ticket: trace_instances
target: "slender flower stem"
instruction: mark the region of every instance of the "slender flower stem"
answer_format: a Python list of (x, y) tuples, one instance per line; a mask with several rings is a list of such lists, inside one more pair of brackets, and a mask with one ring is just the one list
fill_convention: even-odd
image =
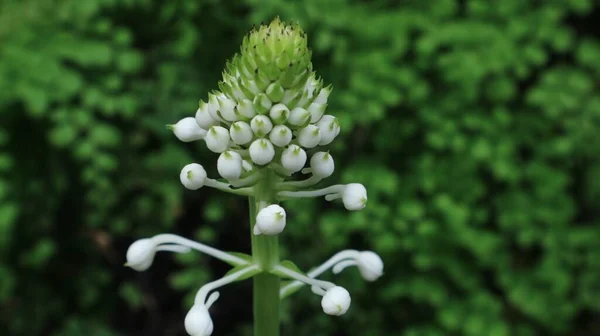
[(327, 195), (332, 194), (338, 194), (344, 190), (345, 185), (335, 185), (321, 189), (308, 191), (278, 191), (277, 196), (285, 198), (301, 198), (318, 197)]
[[(169, 246), (174, 244), (199, 251), (206, 254), (230, 264), (235, 266), (248, 264), (248, 261), (238, 257), (214, 248), (176, 235), (170, 234), (160, 234), (151, 238), (157, 244), (168, 244), (163, 247), (163, 250), (168, 250), (164, 247)], [(179, 252), (181, 251), (174, 251), (173, 249), (169, 248), (170, 251)]]
[(218, 294), (215, 295), (213, 300), (209, 300), (210, 302), (206, 301), (209, 292), (223, 286), (233, 282), (243, 275), (255, 270), (258, 269), (258, 265), (250, 265), (232, 274), (226, 276), (218, 280), (208, 283), (201, 287), (197, 294), (195, 298), (195, 304), (200, 304), (205, 305), (206, 303), (207, 308), (218, 298)]
[(274, 201), (274, 180), (276, 177), (268, 170), (266, 170), (266, 175), (255, 187), (255, 197), (250, 197), (249, 201), (250, 207), (250, 231), (252, 242), (252, 254), (255, 261), (261, 268), (263, 272), (255, 275), (253, 280), (254, 312), (254, 336), (279, 336), (279, 309), (280, 301), (279, 296), (280, 278), (267, 272), (279, 263), (278, 236), (254, 235), (253, 233), (256, 217), (259, 211)]
[(232, 189), (229, 184), (222, 182), (213, 179), (207, 178), (204, 183), (205, 186), (210, 187), (226, 192), (238, 195), (246, 196), (250, 196), (253, 195), (253, 190), (251, 187), (238, 189)]

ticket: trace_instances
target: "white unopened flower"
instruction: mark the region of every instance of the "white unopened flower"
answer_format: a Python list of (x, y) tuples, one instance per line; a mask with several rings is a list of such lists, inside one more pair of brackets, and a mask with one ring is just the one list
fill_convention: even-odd
[(250, 119), (256, 115), (252, 101), (248, 99), (242, 99), (236, 107), (236, 110), (239, 115), (244, 118), (249, 119)]
[(321, 301), (321, 304), (324, 312), (329, 315), (339, 316), (345, 314), (349, 308), (351, 303), (351, 298), (349, 292), (344, 288), (339, 286), (335, 286), (327, 290)]
[(328, 87), (322, 88), (319, 92), (319, 93), (313, 102), (314, 103), (323, 104), (327, 104), (328, 98), (332, 90), (332, 86), (330, 84)]
[(213, 327), (213, 322), (207, 309), (204, 305), (200, 304), (195, 304), (188, 313), (185, 318), (184, 324), (187, 333), (191, 336), (208, 336), (212, 334), (214, 326)]
[(311, 118), (311, 113), (306, 110), (300, 107), (296, 107), (290, 111), (290, 114), (287, 121), (290, 125), (297, 126), (303, 126), (309, 123)]
[(276, 104), (271, 107), (271, 108), (269, 112), (270, 119), (274, 121), (273, 122), (277, 124), (281, 124), (285, 123), (290, 115), (290, 112), (286, 105), (282, 104)]
[(259, 165), (265, 165), (272, 161), (275, 154), (275, 151), (272, 143), (268, 140), (263, 138), (264, 139), (258, 139), (253, 142), (252, 143), (249, 148), (249, 153), (251, 160), (255, 163)]
[(269, 133), (272, 129), (273, 128), (273, 124), (271, 120), (268, 116), (264, 115), (257, 115), (251, 120), (250, 125), (255, 135), (259, 137), (263, 137)]
[(368, 199), (367, 194), (366, 188), (361, 184), (357, 183), (353, 183), (346, 185), (342, 193), (342, 200), (344, 205), (347, 210), (359, 210), (363, 209), (366, 205)]
[(229, 131), (225, 128), (221, 126), (212, 126), (208, 131), (205, 137), (206, 147), (213, 152), (217, 153), (221, 153), (225, 151), (229, 148), (229, 144), (230, 138)]
[(154, 242), (150, 239), (140, 239), (133, 243), (128, 249), (126, 255), (127, 261), (126, 266), (130, 267), (137, 271), (144, 271), (148, 269), (151, 265), (153, 261), (156, 251)]
[(242, 173), (242, 157), (237, 152), (231, 151), (224, 151), (219, 157), (217, 161), (217, 165), (218, 173), (224, 178), (228, 180), (235, 180), (239, 179)]
[(321, 140), (320, 131), (318, 127), (311, 124), (299, 130), (297, 135), (298, 139), (298, 143), (303, 147), (308, 148), (312, 148), (317, 146)]
[(283, 151), (281, 155), (281, 163), (283, 167), (291, 173), (299, 172), (304, 166), (307, 160), (307, 155), (305, 151), (300, 147), (296, 145), (291, 145)]
[(256, 113), (260, 114), (264, 114), (268, 113), (272, 105), (272, 103), (269, 99), (264, 93), (259, 93), (261, 94), (256, 95), (253, 101), (253, 105), (256, 112)]
[(280, 205), (272, 204), (260, 210), (256, 218), (256, 222), (253, 231), (255, 235), (265, 234), (263, 235), (275, 235), (281, 233), (285, 227), (286, 223), (286, 212)]
[(313, 102), (307, 109), (310, 114), (311, 114), (311, 118), (310, 123), (314, 123), (320, 120), (324, 113), (327, 106), (327, 104), (322, 104), (315, 102)]
[(248, 143), (252, 140), (254, 135), (252, 130), (249, 124), (243, 121), (237, 121), (231, 125), (229, 132), (231, 138), (233, 142), (239, 145), (244, 145)]
[(185, 142), (189, 142), (199, 140), (204, 138), (207, 133), (207, 131), (199, 126), (195, 118), (191, 117), (187, 117), (182, 119), (173, 125), (168, 125), (167, 127), (172, 130), (175, 135), (180, 141)]
[(375, 253), (371, 251), (361, 251), (359, 256), (356, 260), (356, 264), (363, 278), (368, 281), (374, 281), (378, 279), (383, 273), (383, 269), (384, 265), (382, 259)]
[(207, 109), (209, 114), (213, 119), (221, 121), (225, 121), (223, 117), (219, 115), (221, 113), (218, 113), (219, 109), (219, 98), (217, 97), (224, 97), (226, 96), (219, 92), (215, 92), (213, 93), (209, 93), (209, 97), (207, 105)]
[(218, 112), (225, 120), (230, 121), (236, 121), (237, 117), (234, 110), (236, 106), (236, 102), (233, 100), (223, 95), (218, 97), (218, 103), (219, 105)]
[(338, 119), (336, 117), (329, 115), (324, 115), (316, 124), (320, 131), (321, 139), (319, 143), (320, 146), (324, 146), (330, 144), (340, 132), (340, 127)]
[(202, 128), (206, 130), (213, 126), (218, 125), (219, 121), (213, 118), (210, 113), (209, 109), (212, 107), (208, 104), (201, 100), (199, 107), (196, 112), (195, 117), (197, 124)]
[(271, 131), (269, 135), (269, 139), (275, 146), (280, 147), (285, 147), (291, 142), (292, 138), (292, 132), (287, 126), (283, 125), (276, 125)]
[(207, 177), (207, 174), (204, 168), (199, 164), (195, 163), (191, 163), (183, 167), (180, 174), (180, 180), (184, 187), (190, 190), (196, 190), (204, 186), (205, 181)]
[(311, 157), (310, 164), (312, 171), (313, 176), (323, 179), (332, 175), (334, 171), (335, 167), (334, 161), (331, 155), (327, 152), (317, 152)]

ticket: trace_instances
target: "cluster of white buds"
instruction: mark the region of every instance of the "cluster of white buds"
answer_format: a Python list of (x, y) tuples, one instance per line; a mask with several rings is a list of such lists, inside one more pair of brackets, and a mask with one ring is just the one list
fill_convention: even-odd
[[(204, 141), (207, 149), (219, 155), (215, 165), (222, 180), (211, 179), (202, 165), (193, 162), (182, 168), (179, 181), (189, 190), (211, 187), (234, 194), (253, 197), (257, 210), (252, 226), (253, 241), (264, 241), (284, 232), (287, 218), (286, 211), (278, 203), (290, 198), (324, 196), (327, 201), (340, 199), (347, 210), (355, 211), (363, 209), (367, 203), (367, 190), (362, 184), (355, 183), (334, 185), (319, 189), (312, 189), (317, 183), (332, 176), (335, 170), (335, 163), (332, 154), (322, 147), (331, 144), (340, 133), (340, 124), (337, 118), (325, 113), (332, 87), (324, 85), (313, 70), (306, 36), (297, 25), (287, 25), (276, 19), (272, 23), (253, 30), (244, 38), (240, 52), (228, 62), (217, 91), (211, 92), (205, 100), (200, 101), (194, 117), (187, 117), (168, 127), (182, 142)], [(159, 235), (133, 243), (127, 253), (127, 265), (138, 271), (146, 270), (151, 264), (157, 251), (185, 252), (194, 249), (220, 259), (236, 267), (229, 275), (207, 284), (200, 289), (193, 306), (185, 318), (185, 330), (192, 336), (212, 335), (214, 327), (208, 308), (218, 299), (218, 292), (208, 295), (210, 291), (234, 281), (263, 272), (267, 272), (295, 280), (280, 289), (280, 297), (285, 298), (306, 283), (315, 294), (322, 296), (321, 305), (325, 313), (337, 316), (346, 313), (351, 303), (350, 295), (346, 289), (329, 282), (317, 280), (317, 276), (329, 269), (336, 273), (349, 266), (356, 266), (365, 280), (374, 281), (383, 274), (383, 261), (374, 252), (349, 250), (340, 252), (320, 266), (305, 274), (283, 262), (275, 265), (251, 257), (243, 258), (173, 235)], [(310, 175), (305, 178), (295, 178), (300, 174)]]

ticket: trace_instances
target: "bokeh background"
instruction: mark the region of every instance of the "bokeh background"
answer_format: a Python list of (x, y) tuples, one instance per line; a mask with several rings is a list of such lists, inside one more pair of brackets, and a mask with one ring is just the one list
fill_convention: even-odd
[[(236, 52), (243, 36), (253, 25), (279, 17), (298, 21), (309, 36), (315, 68), (334, 88), (328, 111), (340, 117), (343, 133), (331, 148), (338, 170), (330, 182), (363, 182), (369, 190), (369, 205), (364, 211), (352, 213), (318, 199), (288, 203), (289, 224), (283, 235), (284, 255), (306, 270), (344, 247), (379, 251), (386, 263), (386, 275), (376, 283), (365, 283), (354, 268), (333, 279), (350, 290), (354, 302), (348, 315), (335, 319), (322, 314), (318, 298), (306, 289), (285, 302), (283, 335), (464, 336), (600, 335), (600, 1), (585, 0), (439, 0), (435, 1), (281, 0), (1, 0), (0, 7), (0, 324), (1, 335), (102, 336), (131, 335), (184, 336), (183, 320), (195, 291), (204, 283), (227, 272), (227, 266), (200, 255), (159, 255), (152, 269), (140, 274), (123, 267), (125, 250), (133, 240), (163, 232), (182, 234), (227, 250), (250, 251), (246, 200), (207, 189), (189, 193), (179, 184), (178, 173), (186, 163), (200, 162), (216, 177), (216, 156), (199, 144), (180, 144), (164, 125), (194, 114), (198, 103), (216, 85), (226, 60)], [(221, 290), (222, 298), (211, 310), (218, 335), (251, 335), (251, 284), (245, 281)]]

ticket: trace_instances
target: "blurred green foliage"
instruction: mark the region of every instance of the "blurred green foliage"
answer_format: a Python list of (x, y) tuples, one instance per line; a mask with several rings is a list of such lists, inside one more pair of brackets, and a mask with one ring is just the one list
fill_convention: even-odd
[[(283, 238), (284, 256), (306, 270), (342, 248), (374, 249), (386, 261), (386, 275), (375, 284), (363, 283), (355, 270), (335, 278), (353, 294), (353, 306), (348, 315), (336, 320), (320, 313), (318, 298), (303, 291), (285, 302), (284, 335), (392, 335), (417, 336), (600, 335), (600, 137), (600, 36), (594, 22), (600, 20), (600, 2), (589, 0), (418, 1), (286, 0), (207, 1), (95, 0), (3, 0), (0, 5), (0, 329), (11, 335), (184, 335), (182, 322), (195, 288), (227, 269), (201, 256), (159, 257), (152, 270), (138, 275), (122, 267), (125, 251), (131, 240), (169, 230), (232, 250), (249, 250), (245, 200), (211, 191), (185, 192), (178, 182), (179, 168), (192, 161), (201, 162), (215, 174), (216, 157), (200, 146), (180, 144), (163, 126), (195, 112), (198, 100), (215, 87), (226, 59), (234, 53), (250, 25), (276, 17), (297, 20), (309, 35), (316, 70), (335, 87), (328, 110), (342, 119), (342, 139), (331, 148), (339, 171), (332, 181), (361, 181), (369, 189), (369, 205), (363, 212), (350, 213), (319, 200), (296, 201), (288, 206), (290, 222)], [(248, 287), (235, 287), (225, 292), (214, 313), (216, 334), (247, 334), (251, 316)]]

